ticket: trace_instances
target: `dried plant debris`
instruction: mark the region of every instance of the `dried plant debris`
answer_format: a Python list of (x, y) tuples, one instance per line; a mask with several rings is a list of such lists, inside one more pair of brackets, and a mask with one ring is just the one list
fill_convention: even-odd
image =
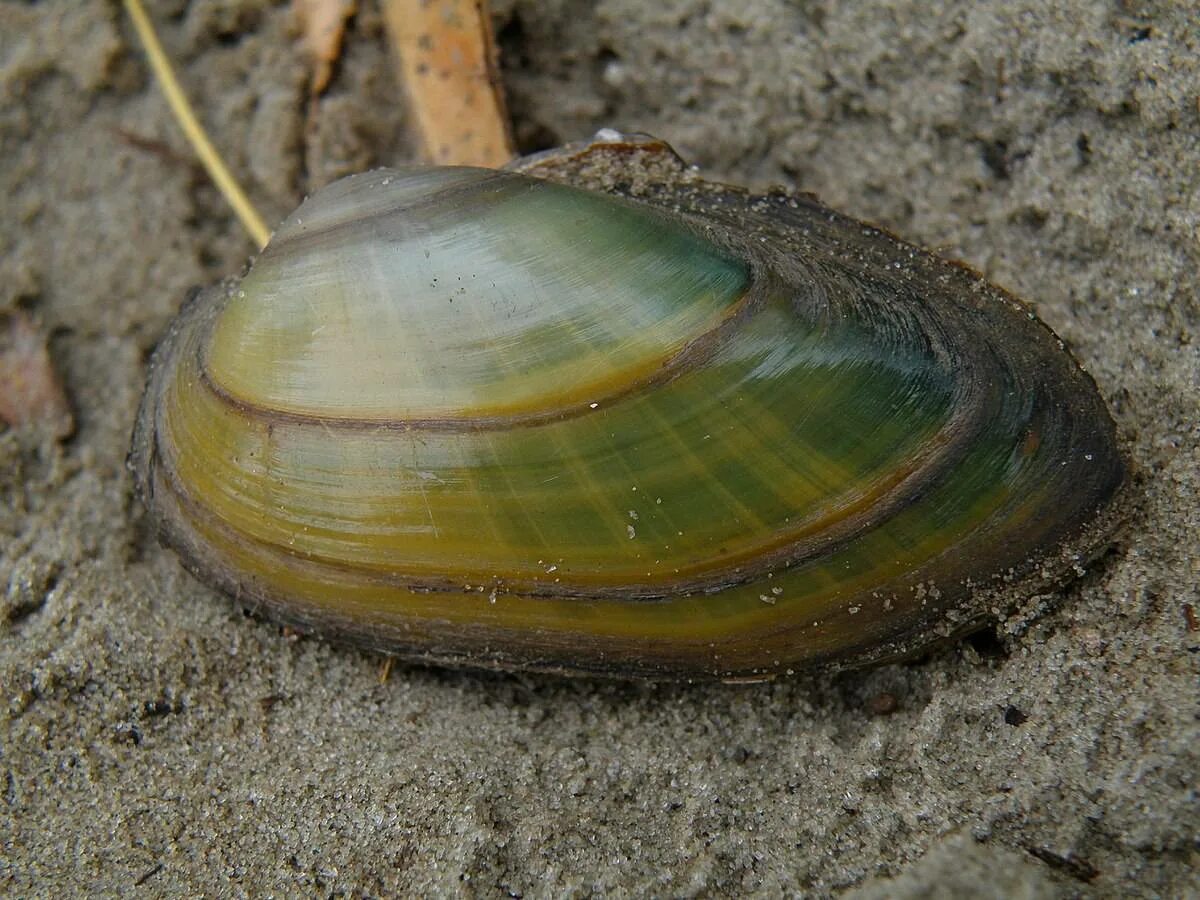
[(74, 422), (65, 393), (51, 363), (43, 335), (28, 315), (18, 310), (0, 312), (0, 420), (14, 428), (31, 428), (58, 440), (68, 437), (74, 431)]
[(332, 77), (334, 67), (339, 60), (346, 27), (357, 8), (357, 0), (293, 0), (293, 10), (302, 31), (304, 44), (310, 56), (311, 72), (310, 89), (313, 96), (317, 96), (324, 92)]
[(401, 85), (406, 92), (424, 156), (431, 162), (447, 165), (503, 166), (515, 156), (499, 79), (496, 47), (485, 0), (385, 0), (383, 8)]

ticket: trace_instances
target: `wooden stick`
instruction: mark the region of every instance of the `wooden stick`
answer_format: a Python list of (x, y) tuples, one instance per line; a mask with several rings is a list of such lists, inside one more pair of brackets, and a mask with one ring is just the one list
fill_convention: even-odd
[(404, 88), (426, 160), (440, 164), (497, 167), (509, 162), (515, 155), (498, 75), (497, 56), (486, 0), (384, 0), (383, 8), (400, 81)]

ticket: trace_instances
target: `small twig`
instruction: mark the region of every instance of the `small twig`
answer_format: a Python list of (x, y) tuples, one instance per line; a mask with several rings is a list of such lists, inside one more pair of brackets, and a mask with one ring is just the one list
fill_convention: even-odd
[(164, 867), (164, 863), (157, 863), (138, 878), (134, 883), (135, 887), (139, 887), (145, 884), (148, 880), (162, 871)]
[(310, 94), (314, 100), (324, 92), (333, 74), (334, 67), (339, 59), (348, 21), (357, 11), (357, 0), (293, 0), (293, 12), (301, 28), (305, 44), (310, 57)]
[(177, 151), (166, 142), (140, 135), (130, 130), (120, 127), (111, 127), (111, 131), (115, 137), (137, 150), (152, 155), (164, 163), (173, 166), (185, 169), (194, 174), (199, 178), (206, 177), (203, 169), (195, 158)]
[(383, 7), (400, 81), (408, 96), (410, 110), (427, 159), (434, 163), (499, 167), (515, 156), (497, 70), (497, 56), (486, 0), (385, 0)]
[(211, 178), (234, 210), (244, 227), (261, 248), (268, 242), (271, 233), (205, 133), (179, 83), (140, 0), (124, 0), (124, 6), (132, 21), (145, 50), (149, 63), (173, 113)]

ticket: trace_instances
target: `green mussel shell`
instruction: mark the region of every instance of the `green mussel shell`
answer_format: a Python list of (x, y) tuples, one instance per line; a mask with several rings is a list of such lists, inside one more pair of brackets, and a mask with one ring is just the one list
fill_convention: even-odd
[[(286, 622), (416, 660), (485, 667), (669, 678), (755, 679), (820, 664), (885, 660), (976, 624), (1063, 578), (1105, 544), (1124, 471), (1111, 420), (1093, 384), (1030, 309), (971, 273), (801, 196), (755, 197), (656, 160), (656, 179), (637, 178), (636, 162), (605, 148), (525, 165), (530, 174), (462, 168), (382, 170), (342, 180), (309, 199), (283, 224), (243, 280), (206, 290), (189, 302), (156, 353), (130, 459), (139, 491), (163, 534), (193, 570), (246, 605)], [(611, 157), (620, 178), (582, 165)]]

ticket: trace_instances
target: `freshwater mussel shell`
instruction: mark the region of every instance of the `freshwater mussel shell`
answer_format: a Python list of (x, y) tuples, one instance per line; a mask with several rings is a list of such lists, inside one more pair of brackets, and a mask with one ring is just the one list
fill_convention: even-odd
[(574, 147), (502, 172), (462, 168), (381, 170), (341, 180), (302, 204), (243, 279), (203, 291), (187, 304), (156, 352), (130, 458), (138, 489), (162, 535), (193, 571), (246, 606), (289, 624), (418, 661), (492, 668), (659, 678), (761, 679), (820, 664), (845, 665), (889, 659), (994, 618), (1022, 598), (1061, 582), (1106, 544), (1125, 470), (1110, 417), (1091, 380), (1029, 308), (975, 274), (800, 195), (757, 196), (697, 178), (663, 145), (648, 141)]

